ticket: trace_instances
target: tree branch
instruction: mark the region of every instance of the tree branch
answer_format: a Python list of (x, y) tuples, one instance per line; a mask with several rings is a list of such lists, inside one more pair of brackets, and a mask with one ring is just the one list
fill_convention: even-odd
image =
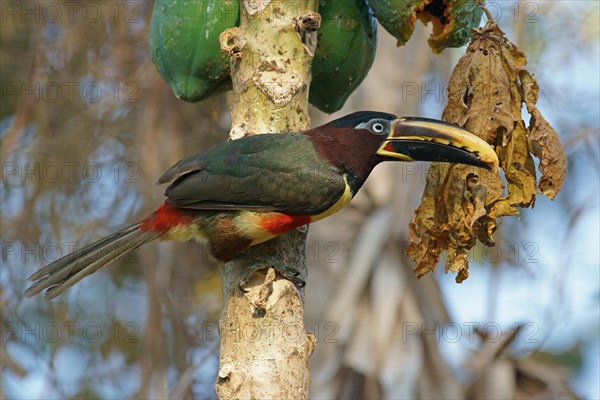
[[(224, 307), (219, 326), (221, 338), (220, 361), (216, 390), (219, 398), (307, 398), (310, 380), (309, 358), (315, 348), (314, 337), (304, 330), (303, 291), (269, 267), (276, 265), (302, 278), (307, 274), (305, 260), (305, 228), (253, 247), (241, 258), (227, 264), (222, 269)], [(226, 30), (220, 37), (221, 47), (231, 55), (231, 74), (235, 96), (232, 108), (232, 128), (229, 137), (236, 139), (251, 134), (300, 131), (308, 128), (310, 124), (308, 113), (308, 89), (310, 85), (310, 67), (316, 44), (316, 30), (320, 23), (316, 0), (303, 0), (292, 2), (269, 0), (256, 1), (242, 0), (240, 8), (240, 27)], [(247, 272), (259, 270), (246, 278)]]

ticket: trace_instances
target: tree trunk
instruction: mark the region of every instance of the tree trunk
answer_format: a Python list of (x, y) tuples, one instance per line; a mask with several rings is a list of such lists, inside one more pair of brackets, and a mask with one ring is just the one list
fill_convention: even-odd
[[(309, 358), (314, 349), (314, 338), (304, 330), (303, 291), (272, 269), (273, 264), (282, 267), (301, 278), (306, 278), (305, 249), (306, 228), (253, 247), (241, 258), (227, 264), (222, 269), (224, 307), (219, 326), (221, 338), (220, 361), (216, 389), (219, 398), (307, 398), (310, 383)], [(301, 131), (309, 128), (308, 103), (308, 91), (310, 84), (310, 67), (316, 45), (316, 30), (320, 23), (316, 0), (302, 0), (293, 2), (261, 0), (242, 0), (240, 8), (240, 27), (226, 30), (221, 36), (221, 47), (230, 54), (234, 96), (230, 137), (236, 139), (252, 134)], [(244, 281), (245, 273), (255, 271), (251, 276)]]

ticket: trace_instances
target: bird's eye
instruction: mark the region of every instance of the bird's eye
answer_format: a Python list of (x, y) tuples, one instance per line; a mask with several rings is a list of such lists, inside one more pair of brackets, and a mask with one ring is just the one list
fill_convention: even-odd
[(381, 123), (374, 123), (372, 126), (372, 130), (373, 132), (378, 134), (383, 132), (385, 129), (384, 125)]

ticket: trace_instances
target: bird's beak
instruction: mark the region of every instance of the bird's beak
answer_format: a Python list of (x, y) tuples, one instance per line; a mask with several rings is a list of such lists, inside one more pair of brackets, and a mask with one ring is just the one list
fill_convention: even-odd
[(376, 153), (380, 155), (407, 161), (439, 161), (472, 165), (497, 171), (499, 163), (498, 158), (493, 148), (481, 138), (470, 132), (458, 126), (444, 122), (430, 119), (406, 117), (397, 119), (392, 122), (391, 132)]

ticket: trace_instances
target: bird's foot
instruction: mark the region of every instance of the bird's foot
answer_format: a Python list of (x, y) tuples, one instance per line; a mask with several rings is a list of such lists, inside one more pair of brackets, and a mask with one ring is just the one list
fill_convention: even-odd
[(252, 274), (257, 271), (272, 268), (286, 279), (290, 281), (299, 289), (303, 288), (306, 284), (305, 279), (299, 271), (286, 265), (286, 264), (275, 258), (270, 258), (266, 260), (260, 260), (260, 262), (250, 262), (243, 274), (239, 286), (240, 290), (246, 292), (245, 288), (248, 281)]

